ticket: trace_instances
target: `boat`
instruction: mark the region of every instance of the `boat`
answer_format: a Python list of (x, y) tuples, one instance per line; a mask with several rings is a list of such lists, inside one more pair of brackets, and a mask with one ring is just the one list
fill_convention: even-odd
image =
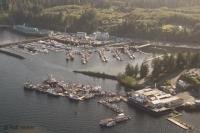
[(24, 24), (22, 25), (15, 25), (13, 26), (13, 30), (14, 30), (22, 34), (34, 36), (41, 36), (39, 37), (49, 36), (50, 34), (50, 32), (45, 30), (40, 30), (37, 28), (33, 27), (29, 27)]
[(106, 124), (108, 125), (105, 126), (109, 127), (112, 127), (116, 125), (116, 122), (114, 121), (112, 121)]
[(47, 92), (47, 95), (57, 97), (61, 96), (55, 91), (55, 90), (51, 88), (52, 89), (49, 89), (45, 92)]
[(101, 120), (99, 123), (99, 125), (102, 127), (112, 127), (116, 125), (116, 123), (114, 119), (112, 118), (108, 118)]
[(94, 98), (96, 96), (93, 94), (86, 94), (83, 99), (86, 100)]
[(35, 91), (38, 93), (46, 94), (49, 87), (50, 89), (50, 86), (48, 85), (37, 84), (36, 87)]
[(36, 89), (36, 86), (33, 85), (28, 82), (27, 81), (24, 85), (24, 89), (27, 90), (28, 90), (32, 91)]
[(80, 101), (80, 98), (76, 95), (72, 94), (68, 94), (70, 95), (68, 96), (70, 100), (75, 101)]
[(127, 116), (123, 113), (119, 114), (115, 117), (115, 119), (116, 123), (118, 123), (126, 121), (132, 118), (128, 116)]

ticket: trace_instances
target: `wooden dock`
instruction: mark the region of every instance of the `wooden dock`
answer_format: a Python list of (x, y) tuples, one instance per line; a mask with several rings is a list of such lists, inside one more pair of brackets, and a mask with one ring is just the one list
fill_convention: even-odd
[(147, 44), (136, 46), (134, 47), (137, 49), (138, 49), (146, 47), (153, 45), (149, 43)]
[(167, 119), (167, 120), (180, 127), (183, 129), (188, 130), (192, 129), (192, 126), (176, 118), (172, 117), (168, 118)]
[(161, 58), (165, 55), (158, 55), (160, 56), (153, 57), (148, 59), (143, 62), (146, 63), (155, 59)]
[(137, 45), (129, 45), (124, 43), (123, 45), (121, 42), (121, 45), (108, 45), (108, 46), (116, 48), (121, 49), (125, 47), (131, 48), (138, 49), (150, 46), (153, 46), (151, 44)]

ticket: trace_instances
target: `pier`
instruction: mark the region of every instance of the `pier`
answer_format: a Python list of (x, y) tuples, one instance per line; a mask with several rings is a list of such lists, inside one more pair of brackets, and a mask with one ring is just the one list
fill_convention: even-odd
[(106, 46), (114, 47), (118, 49), (123, 49), (121, 48), (128, 47), (130, 50), (130, 48), (139, 49), (150, 46), (152, 46), (152, 44), (147, 43), (149, 44), (134, 45), (136, 44), (132, 45), (129, 43), (119, 43), (117, 44), (108, 45)]
[(151, 58), (148, 59), (143, 62), (146, 63), (155, 59), (161, 58), (165, 55), (161, 55)]
[(16, 53), (14, 53), (14, 52), (7, 49), (2, 49), (1, 47), (0, 52), (1, 53), (6, 54), (6, 55), (14, 57), (21, 60), (25, 59), (26, 58)]
[(37, 38), (29, 39), (17, 42), (9, 43), (4, 44), (0, 44), (0, 48), (2, 48), (16, 45), (24, 44), (38, 41), (43, 40), (51, 39), (51, 37), (39, 37), (41, 38)]
[(136, 46), (134, 47), (137, 49), (138, 49), (150, 46), (152, 45), (149, 43), (147, 44)]
[(183, 129), (187, 130), (192, 129), (192, 126), (191, 126), (184, 122), (180, 120), (179, 120), (176, 118), (170, 117), (172, 118), (168, 118), (166, 119), (178, 126), (182, 128)]
[(167, 120), (176, 125), (183, 129), (188, 130), (190, 130), (194, 128), (190, 125), (184, 122), (177, 118), (178, 117), (182, 115), (182, 114), (176, 111), (175, 110), (171, 117), (167, 118)]

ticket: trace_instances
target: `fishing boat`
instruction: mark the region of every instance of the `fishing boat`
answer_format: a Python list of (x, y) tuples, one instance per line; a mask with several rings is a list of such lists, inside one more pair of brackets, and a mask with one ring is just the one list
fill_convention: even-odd
[(28, 90), (32, 91), (36, 89), (36, 86), (32, 85), (30, 82), (26, 82), (24, 85), (24, 89), (27, 90)]

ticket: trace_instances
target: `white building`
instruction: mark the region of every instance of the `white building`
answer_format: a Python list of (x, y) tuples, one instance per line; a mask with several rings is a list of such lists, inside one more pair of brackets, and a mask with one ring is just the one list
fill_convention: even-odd
[(77, 32), (76, 36), (80, 39), (86, 39), (87, 35), (87, 33), (83, 32)]
[(104, 41), (108, 40), (110, 38), (109, 33), (105, 32), (95, 32), (94, 31), (93, 36), (95, 40)]
[(181, 98), (180, 100), (180, 98), (176, 96), (171, 96), (173, 95), (164, 92), (157, 89), (146, 88), (144, 89), (133, 92), (135, 93), (132, 95), (138, 102), (143, 103), (147, 103), (150, 107), (154, 108), (167, 107), (175, 107), (181, 105), (183, 102)]

